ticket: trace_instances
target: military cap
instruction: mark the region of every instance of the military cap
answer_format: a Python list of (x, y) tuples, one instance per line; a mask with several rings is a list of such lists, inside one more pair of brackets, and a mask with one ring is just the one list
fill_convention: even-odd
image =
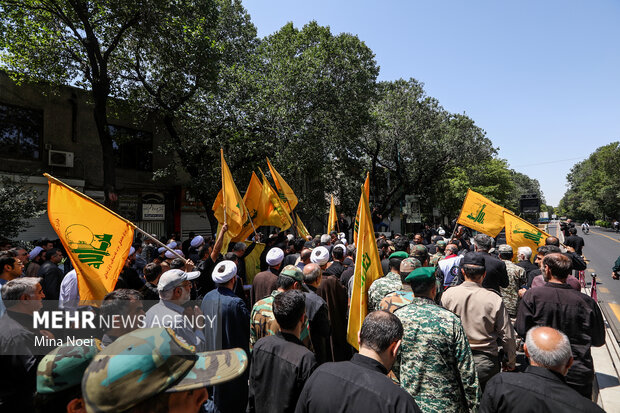
[(403, 251), (399, 251), (392, 253), (389, 257), (389, 259), (395, 258), (399, 258), (403, 259), (409, 257), (409, 253), (408, 255), (407, 252)]
[(480, 253), (476, 252), (469, 252), (464, 255), (464, 256), (461, 262), (461, 265), (470, 265), (485, 266), (485, 260), (484, 256)]
[(400, 267), (400, 271), (401, 275), (409, 274), (409, 273), (417, 268), (421, 267), (422, 265), (419, 260), (415, 258), (409, 257), (410, 258), (406, 258), (401, 262)]
[(286, 265), (279, 274), (282, 275), (287, 276), (292, 278), (296, 281), (303, 282), (303, 272), (297, 267), (293, 265)]
[(36, 385), (37, 392), (41, 394), (49, 394), (58, 392), (80, 386), (85, 370), (95, 356), (101, 349), (101, 342), (97, 339), (92, 340), (93, 345), (72, 346), (66, 345), (57, 347), (45, 356), (39, 363), (37, 368)]
[(423, 245), (418, 244), (416, 245), (415, 245), (413, 250), (412, 253), (413, 254), (414, 252), (427, 253), (428, 251), (428, 249)]
[(405, 282), (410, 283), (417, 281), (421, 282), (425, 282), (434, 279), (435, 269), (434, 267), (421, 267), (414, 270), (405, 278)]
[(507, 244), (502, 244), (498, 246), (498, 252), (501, 253), (513, 253), (513, 250), (511, 246)]
[(240, 376), (247, 367), (248, 361), (245, 351), (239, 348), (207, 352), (196, 353), (194, 346), (188, 345), (169, 328), (149, 328), (135, 330), (122, 336), (98, 353), (85, 371), (82, 381), (82, 394), (88, 412), (117, 412), (127, 410), (163, 392), (177, 392), (188, 391), (225, 382)]
[(443, 240), (439, 240), (441, 241), (437, 241), (436, 244), (439, 247), (445, 247), (447, 246), (447, 242)]

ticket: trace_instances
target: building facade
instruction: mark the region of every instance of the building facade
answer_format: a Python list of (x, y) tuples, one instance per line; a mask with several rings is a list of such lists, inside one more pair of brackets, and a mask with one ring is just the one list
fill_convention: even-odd
[[(52, 88), (37, 84), (16, 84), (4, 73), (0, 72), (0, 174), (23, 182), (39, 191), (42, 200), (47, 198), (47, 180), (41, 175), (46, 172), (102, 203), (104, 199), (102, 150), (100, 145), (88, 92), (74, 87)], [(210, 234), (209, 221), (201, 215), (203, 209), (193, 201), (183, 185), (191, 178), (180, 170), (175, 178), (153, 180), (153, 172), (169, 165), (170, 157), (161, 153), (158, 148), (167, 138), (164, 129), (155, 115), (139, 121), (126, 109), (116, 110), (124, 106), (123, 102), (114, 102), (114, 110), (108, 110), (108, 120), (113, 140), (117, 179), (118, 213), (146, 231), (164, 237), (178, 232), (184, 240), (190, 230), (205, 235)], [(19, 238), (28, 241), (44, 238), (53, 239), (57, 238), (45, 214), (32, 221), (33, 225), (22, 233)]]

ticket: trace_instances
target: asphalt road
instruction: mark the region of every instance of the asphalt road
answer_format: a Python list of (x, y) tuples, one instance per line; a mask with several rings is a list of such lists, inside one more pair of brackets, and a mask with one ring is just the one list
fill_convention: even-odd
[[(592, 279), (591, 274), (596, 272), (597, 278), (597, 290), (599, 303), (609, 323), (612, 324), (612, 330), (616, 335), (616, 339), (620, 342), (620, 280), (613, 280), (611, 277), (611, 270), (614, 263), (620, 254), (620, 234), (605, 228), (591, 227), (589, 234), (583, 234), (581, 230), (580, 224), (577, 223), (578, 235), (584, 238), (584, 246), (583, 253), (588, 263), (588, 267), (585, 274), (590, 288)], [(559, 229), (557, 222), (553, 222), (549, 224), (548, 231), (550, 235), (558, 235)]]

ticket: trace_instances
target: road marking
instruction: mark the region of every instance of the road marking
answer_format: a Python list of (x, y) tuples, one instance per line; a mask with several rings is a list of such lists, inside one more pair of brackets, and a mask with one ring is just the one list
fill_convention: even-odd
[(595, 270), (590, 268), (588, 268), (585, 270), (592, 273), (593, 272), (595, 272)]
[(620, 243), (620, 240), (616, 239), (604, 234), (598, 232), (592, 231), (591, 232), (591, 233), (599, 235), (607, 238), (613, 241)]
[(610, 292), (609, 289), (608, 289), (604, 287), (598, 287), (598, 290), (604, 293), (608, 293)]
[(620, 305), (619, 305), (615, 303), (608, 303), (608, 304), (614, 313), (617, 319), (620, 320)]

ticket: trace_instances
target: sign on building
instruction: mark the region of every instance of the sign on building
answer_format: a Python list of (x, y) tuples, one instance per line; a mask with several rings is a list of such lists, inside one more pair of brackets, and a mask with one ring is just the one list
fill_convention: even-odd
[(165, 204), (142, 204), (142, 220), (165, 220)]

